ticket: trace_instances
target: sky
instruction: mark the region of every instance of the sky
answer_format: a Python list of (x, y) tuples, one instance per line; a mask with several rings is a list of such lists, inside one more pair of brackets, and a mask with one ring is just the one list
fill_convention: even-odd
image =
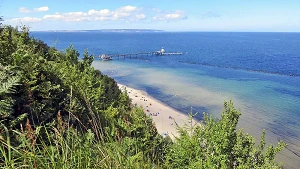
[(0, 0), (0, 15), (4, 19), (3, 24), (15, 26), (26, 25), (33, 31), (64, 30), (88, 30), (111, 29), (152, 29), (170, 31), (225, 31), (270, 32), (300, 32), (300, 0), (146, 0), (64, 0)]

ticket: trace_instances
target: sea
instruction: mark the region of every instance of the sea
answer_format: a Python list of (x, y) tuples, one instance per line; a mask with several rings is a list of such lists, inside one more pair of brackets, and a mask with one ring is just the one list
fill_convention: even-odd
[[(79, 52), (81, 57), (86, 48), (90, 54), (95, 55), (94, 67), (103, 73), (113, 78), (119, 83), (138, 89), (143, 90), (165, 104), (185, 114), (192, 113), (197, 120), (202, 121), (204, 111), (218, 120), (221, 116), (224, 102), (232, 100), (236, 108), (242, 112), (238, 128), (255, 137), (259, 143), (261, 133), (265, 129), (267, 143), (276, 145), (278, 141), (282, 140), (288, 144), (287, 148), (278, 155), (276, 160), (282, 162), (284, 168), (300, 168), (300, 33), (284, 32), (169, 32), (132, 31), (121, 32), (82, 31), (68, 32), (30, 32), (33, 37), (45, 41), (49, 46), (53, 46), (62, 51), (72, 44)], [(152, 52), (163, 49), (167, 52), (182, 52), (182, 55), (167, 55), (163, 56), (147, 55), (129, 58), (117, 57), (110, 61), (103, 61), (97, 57), (102, 54), (125, 54), (145, 52)]]

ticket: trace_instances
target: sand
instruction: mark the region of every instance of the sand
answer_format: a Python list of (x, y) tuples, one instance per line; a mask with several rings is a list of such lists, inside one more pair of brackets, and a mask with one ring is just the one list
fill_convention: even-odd
[(136, 104), (137, 106), (141, 106), (144, 110), (145, 113), (152, 118), (159, 133), (164, 136), (170, 136), (173, 140), (177, 135), (178, 137), (178, 131), (175, 122), (181, 127), (185, 126), (185, 125), (189, 126), (197, 124), (197, 120), (191, 119), (186, 115), (172, 108), (152, 97), (148, 95), (145, 91), (139, 90), (120, 84), (118, 84), (120, 89), (124, 92), (125, 87), (129, 96), (132, 100), (132, 104)]

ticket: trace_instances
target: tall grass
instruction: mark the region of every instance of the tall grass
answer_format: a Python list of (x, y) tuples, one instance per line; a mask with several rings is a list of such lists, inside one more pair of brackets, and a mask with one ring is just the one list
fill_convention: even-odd
[[(40, 126), (35, 129), (27, 122), (24, 129), (14, 130), (9, 131), (5, 126), (2, 126), (0, 140), (1, 144), (0, 149), (1, 153), (0, 162), (0, 168), (9, 168), (13, 169), (18, 168), (38, 168), (53, 169), (57, 168), (62, 169), (81, 168), (85, 169), (92, 168), (117, 169), (126, 168), (161, 168), (150, 159), (145, 159), (142, 151), (137, 151), (129, 154), (126, 150), (130, 149), (130, 147), (124, 147), (129, 145), (133, 146), (137, 146), (135, 141), (131, 138), (123, 139), (133, 143), (131, 144), (126, 144), (123, 142), (118, 142), (114, 141), (110, 142), (104, 142), (103, 139), (98, 139), (94, 136), (97, 132), (90, 129), (83, 132), (73, 128), (66, 123), (62, 122), (59, 116), (57, 126)], [(16, 140), (13, 142), (10, 140)]]

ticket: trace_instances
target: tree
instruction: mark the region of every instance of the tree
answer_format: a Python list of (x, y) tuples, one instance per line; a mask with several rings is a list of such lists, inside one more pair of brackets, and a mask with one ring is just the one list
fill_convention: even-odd
[(84, 50), (83, 59), (83, 63), (85, 66), (90, 67), (92, 63), (94, 60), (94, 56), (92, 55), (89, 56), (88, 50), (86, 50), (88, 49)]
[(181, 128), (180, 129), (181, 136), (175, 140), (175, 142), (168, 151), (165, 164), (166, 168), (185, 168), (267, 168), (279, 168), (279, 165), (275, 161), (275, 155), (287, 145), (281, 141), (280, 141), (276, 147), (271, 146), (265, 147), (265, 132), (263, 132), (260, 143), (256, 148), (254, 138), (248, 134), (244, 134), (241, 130), (236, 129), (239, 117), (242, 114), (234, 108), (232, 102), (224, 102), (224, 110), (219, 121), (205, 114), (204, 120), (202, 124), (194, 128), (192, 133), (188, 133), (188, 130)]

